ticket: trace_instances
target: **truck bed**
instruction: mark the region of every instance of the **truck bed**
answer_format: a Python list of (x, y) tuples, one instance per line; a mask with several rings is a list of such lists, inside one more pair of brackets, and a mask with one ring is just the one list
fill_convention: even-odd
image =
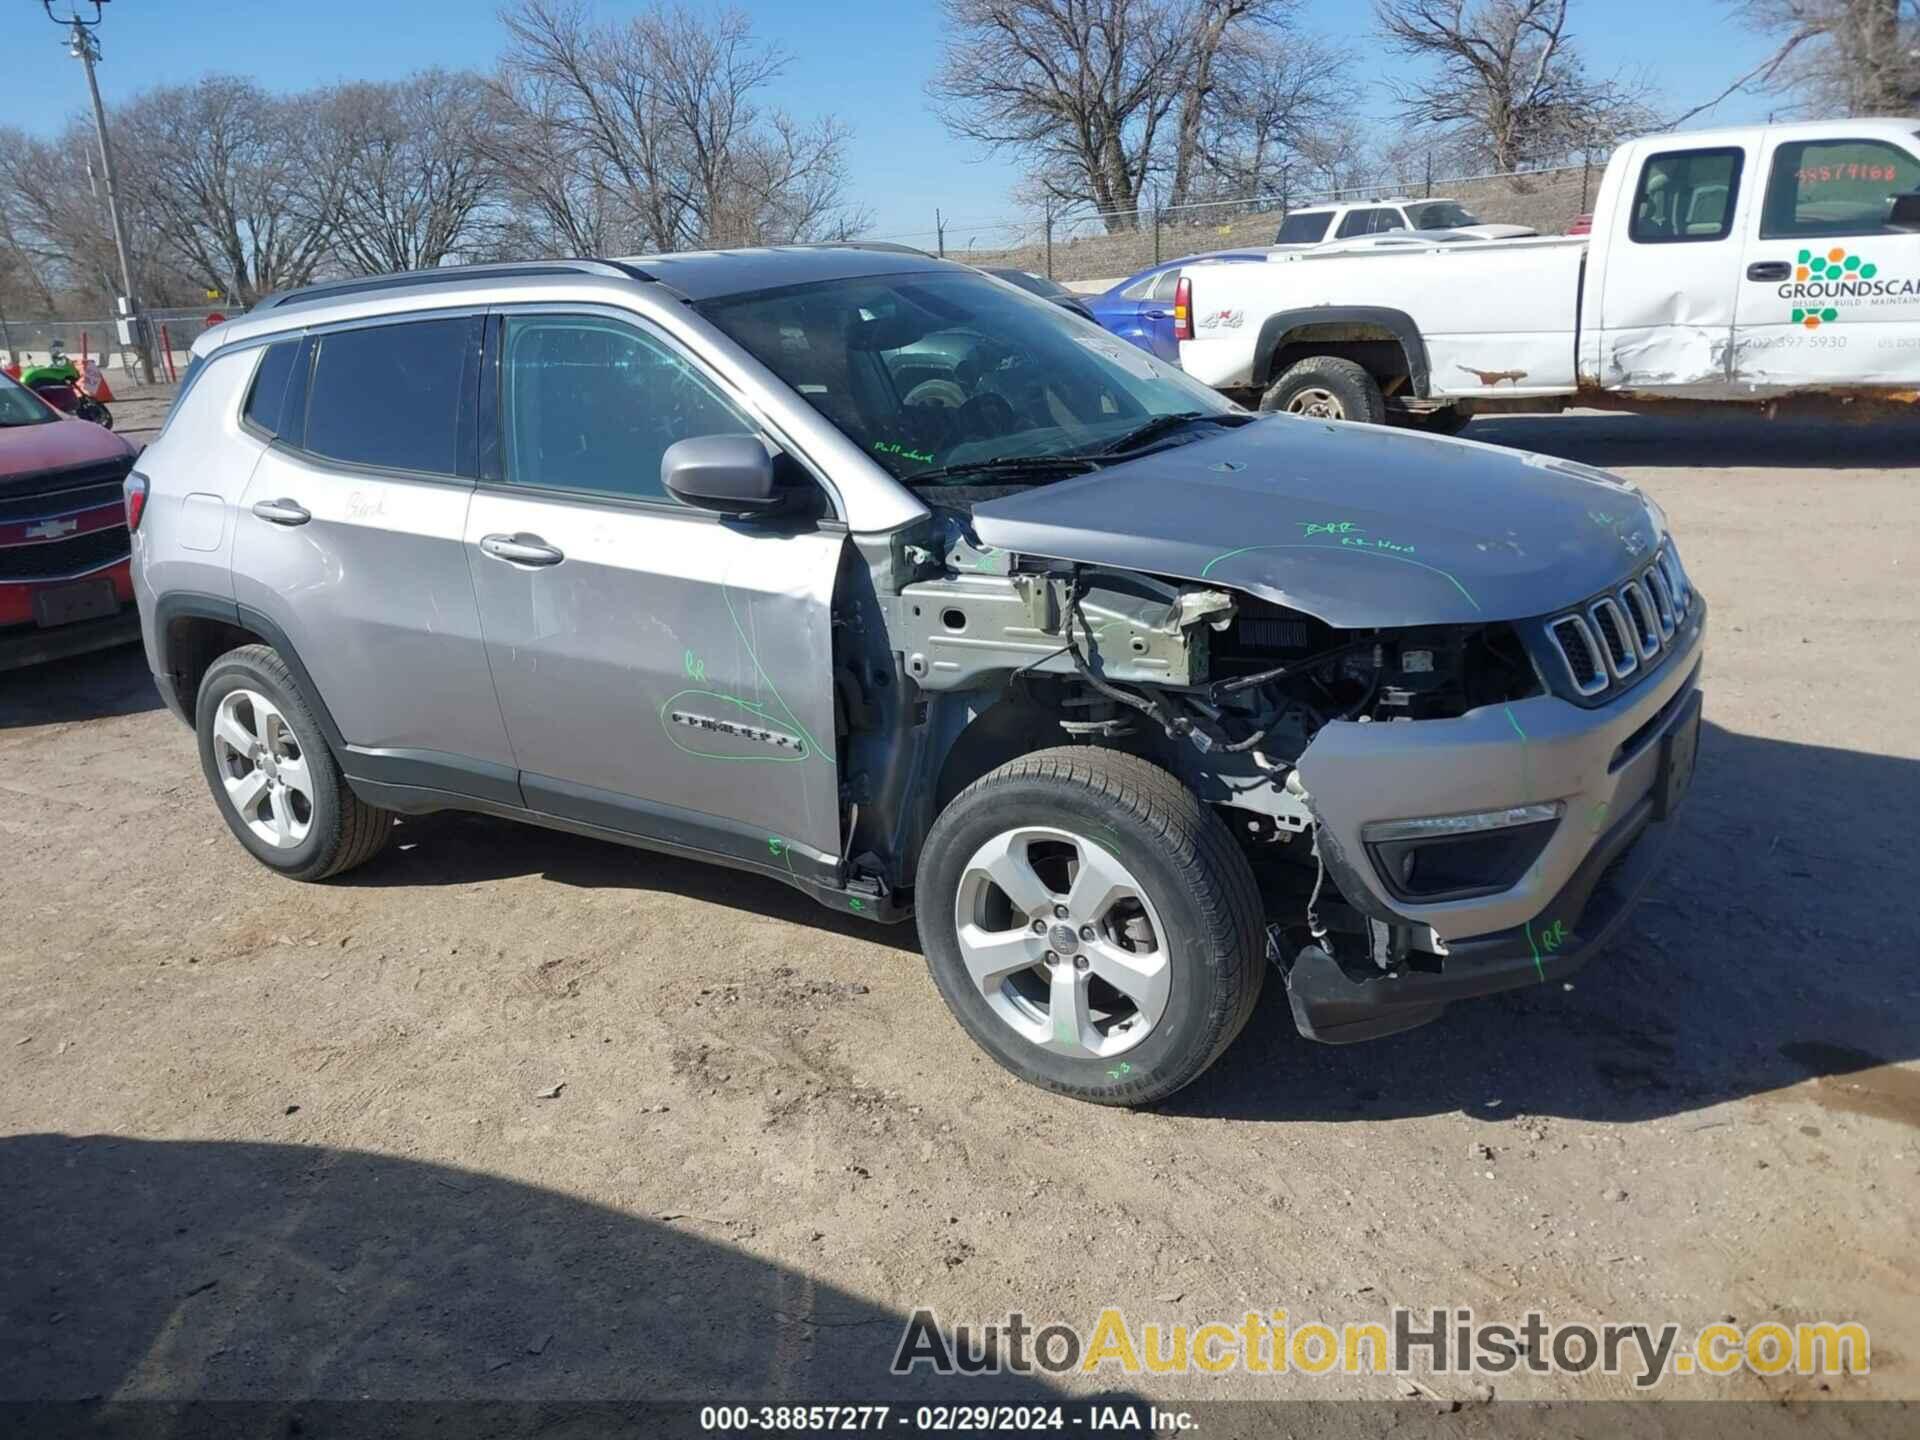
[(1222, 390), (1242, 389), (1254, 384), (1263, 327), (1270, 318), (1318, 308), (1381, 307), (1410, 315), (1426, 344), (1431, 395), (1436, 398), (1555, 395), (1575, 389), (1575, 351), (1585, 238), (1556, 236), (1453, 243), (1381, 250), (1277, 255), (1263, 264), (1197, 264), (1188, 269), (1195, 338), (1181, 344), (1181, 364), (1194, 378)]

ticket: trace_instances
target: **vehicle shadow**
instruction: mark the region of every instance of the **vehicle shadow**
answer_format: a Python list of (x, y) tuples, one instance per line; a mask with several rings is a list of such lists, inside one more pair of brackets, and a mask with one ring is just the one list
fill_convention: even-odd
[(1460, 433), (1463, 439), (1544, 453), (1604, 468), (1685, 468), (1848, 469), (1903, 468), (1912, 465), (1912, 445), (1908, 427), (1900, 423), (1831, 421), (1757, 421), (1726, 405), (1729, 415), (1689, 416), (1594, 413), (1478, 417)]
[(109, 650), (0, 673), (0, 730), (137, 714), (159, 709), (163, 704), (146, 662), (143, 648), (136, 643)]
[[(279, 1404), (233, 1434), (401, 1433), (380, 1406), (303, 1416), (313, 1401), (377, 1400), (851, 1402), (946, 1400), (1058, 1403), (1062, 1397), (1040, 1378), (889, 1374), (907, 1316), (699, 1234), (695, 1222), (661, 1223), (490, 1175), (377, 1154), (295, 1145), (33, 1134), (0, 1138), (0, 1197), (10, 1221), (0, 1232), (0, 1402), (249, 1400)], [(441, 1414), (442, 1433), (464, 1433), (457, 1416)]]
[(918, 941), (912, 924), (875, 924), (831, 909), (784, 882), (764, 876), (489, 816), (450, 811), (402, 818), (395, 840), (382, 855), (341, 882), (356, 887), (467, 885), (535, 873), (558, 884), (584, 888), (611, 888), (676, 895), (918, 953)]
[(1430, 1027), (1345, 1048), (1313, 1044), (1296, 1037), (1283, 984), (1270, 974), (1259, 1012), (1241, 1039), (1212, 1071), (1168, 1102), (1167, 1112), (1255, 1120), (1394, 1118), (1457, 1111), (1492, 1120), (1529, 1113), (1618, 1122), (1671, 1116), (1812, 1081), (1803, 1093), (1826, 1108), (1869, 1113), (1920, 1128), (1920, 1073), (1894, 1067), (1920, 1057), (1920, 979), (1903, 907), (1915, 877), (1913, 817), (1920, 813), (1920, 761), (1798, 744), (1730, 731), (1708, 722), (1703, 729), (1699, 770), (1668, 860), (1610, 952), (1590, 962), (1571, 983), (1459, 1003)]

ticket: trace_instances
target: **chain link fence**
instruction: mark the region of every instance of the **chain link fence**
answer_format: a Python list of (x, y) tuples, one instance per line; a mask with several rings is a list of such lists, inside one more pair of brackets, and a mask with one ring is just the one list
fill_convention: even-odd
[[(93, 358), (110, 377), (137, 376), (139, 365), (136, 347), (120, 343), (117, 320), (103, 315), (78, 318), (8, 315), (0, 316), (0, 363), (25, 367), (47, 362), (57, 344), (77, 365), (84, 358)], [(191, 345), (213, 316), (225, 317), (238, 312), (220, 303), (203, 307), (160, 309), (143, 312), (152, 335), (156, 382), (169, 383), (185, 370)]]
[(1341, 189), (1269, 194), (1170, 207), (1151, 205), (1128, 211), (1073, 210), (978, 222), (942, 221), (935, 230), (866, 238), (909, 244), (970, 264), (1019, 268), (1072, 284), (1109, 283), (1161, 262), (1210, 251), (1271, 245), (1285, 212), (1305, 205), (1378, 200), (1393, 197), (1457, 199), (1482, 222), (1526, 225), (1544, 234), (1562, 234), (1576, 217), (1590, 210), (1601, 167), (1589, 163), (1532, 171), (1380, 183)]

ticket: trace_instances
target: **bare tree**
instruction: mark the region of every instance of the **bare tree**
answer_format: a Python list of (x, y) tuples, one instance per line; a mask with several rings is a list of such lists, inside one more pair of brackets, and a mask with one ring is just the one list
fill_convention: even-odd
[(495, 117), (481, 77), (435, 69), (392, 84), (346, 84), (327, 97), (326, 108), (345, 162), (338, 176), (338, 201), (331, 237), (334, 255), (345, 268), (367, 274), (434, 267), (459, 256), (477, 239), (478, 218), (497, 187), (485, 130)]
[[(121, 288), (118, 265), (105, 209), (92, 168), (93, 136), (91, 121), (74, 120), (57, 136), (46, 140), (13, 133), (0, 137), (0, 206), (5, 209), (11, 242), (33, 267), (43, 297), (77, 304), (105, 313)], [(137, 247), (133, 257), (136, 284), (150, 303), (167, 303), (170, 297), (193, 293), (203, 281), (186, 284), (177, 266), (150, 244)], [(158, 227), (146, 196), (129, 190), (121, 198), (130, 231), (139, 236), (149, 235)]]
[(859, 227), (864, 218), (846, 205), (845, 129), (830, 117), (807, 125), (763, 105), (761, 95), (787, 68), (785, 52), (756, 40), (746, 14), (727, 10), (710, 21), (676, 6), (655, 6), (621, 25), (599, 25), (570, 0), (529, 0), (502, 16), (512, 40), (493, 94), (510, 125), (503, 143), (554, 141), (561, 174), (543, 184), (518, 171), (509, 176), (509, 191), (534, 207), (539, 225), (576, 238), (614, 230), (631, 237), (635, 248), (672, 249), (799, 240)]
[(242, 77), (210, 76), (193, 85), (151, 89), (116, 111), (114, 123), (130, 203), (140, 218), (128, 228), (149, 237), (160, 254), (202, 286), (225, 291), (244, 306), (268, 291), (306, 283), (326, 254), (332, 215), (313, 212), (298, 203), (311, 173), (329, 173), (308, 145), (306, 101), (276, 98)]
[(503, 212), (491, 240), (490, 249), (496, 256), (560, 255), (589, 256), (617, 254), (640, 248), (625, 222), (615, 183), (568, 115), (565, 87), (509, 63), (491, 80), (485, 97), (491, 114), (477, 138), (498, 180)]
[(929, 89), (950, 132), (1021, 160), (1049, 203), (1092, 206), (1112, 229), (1132, 228), (1148, 184), (1160, 185), (1172, 206), (1220, 188), (1226, 173), (1269, 170), (1328, 108), (1303, 80), (1332, 77), (1337, 67), (1295, 28), (1299, 0), (942, 0), (949, 30), (943, 63)]
[(1424, 78), (1390, 85), (1406, 122), (1428, 132), (1466, 158), (1503, 172), (1558, 161), (1577, 151), (1611, 143), (1624, 131), (1649, 124), (1644, 81), (1592, 78), (1568, 30), (1569, 0), (1375, 0), (1376, 26), (1391, 49), (1431, 67)]
[(1314, 177), (1334, 186), (1348, 181), (1330, 174), (1366, 164), (1366, 149), (1345, 119), (1356, 98), (1344, 54), (1304, 37), (1281, 39), (1261, 32), (1235, 38), (1213, 64), (1216, 103), (1203, 128), (1196, 157), (1213, 192), (1236, 197), (1290, 189), (1289, 183)]
[(1754, 91), (1784, 96), (1814, 114), (1859, 116), (1875, 114), (1910, 115), (1920, 103), (1920, 8), (1911, 0), (1736, 0), (1733, 9), (1750, 27), (1774, 39), (1775, 47), (1760, 63), (1731, 82), (1722, 92), (1674, 119), (1676, 124), (1709, 110), (1738, 91)]

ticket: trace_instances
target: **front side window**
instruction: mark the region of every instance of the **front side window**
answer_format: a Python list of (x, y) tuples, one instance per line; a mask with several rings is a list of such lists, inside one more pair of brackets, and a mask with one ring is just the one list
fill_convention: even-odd
[(1656, 153), (1643, 166), (1629, 226), (1630, 239), (1638, 243), (1709, 242), (1725, 239), (1731, 232), (1744, 152), (1736, 148)]
[(979, 276), (953, 270), (842, 279), (707, 301), (701, 311), (892, 474), (910, 482), (918, 472), (1029, 457), (1073, 457), (1094, 454), (1160, 415), (1241, 415), (1224, 397), (1118, 337), (1091, 332), (1059, 308), (1005, 290)]
[(304, 448), (318, 456), (349, 463), (448, 476), (457, 474), (461, 384), (478, 320), (462, 317), (416, 321), (329, 333), (320, 337), (310, 384)]
[(1343, 219), (1337, 231), (1336, 238), (1349, 238), (1363, 236), (1374, 233), (1378, 226), (1377, 218), (1381, 212), (1371, 209), (1350, 211)]
[(757, 428), (703, 376), (664, 343), (618, 321), (593, 316), (509, 316), (505, 326), (501, 402), (506, 482), (546, 490), (572, 491), (643, 500), (666, 499), (661, 480), (661, 457), (677, 441), (708, 435), (757, 433)]
[(1887, 224), (1893, 196), (1920, 190), (1920, 161), (1906, 151), (1881, 141), (1840, 139), (1783, 143), (1776, 148), (1770, 172), (1760, 234), (1763, 239), (1897, 233), (1911, 233)]
[(1332, 216), (1331, 212), (1312, 212), (1290, 215), (1285, 218), (1276, 235), (1275, 244), (1317, 244), (1325, 238)]

